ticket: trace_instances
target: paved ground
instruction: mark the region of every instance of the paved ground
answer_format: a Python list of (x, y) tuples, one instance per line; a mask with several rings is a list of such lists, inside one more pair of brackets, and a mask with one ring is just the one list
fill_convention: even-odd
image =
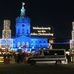
[(32, 66), (27, 64), (0, 64), (0, 74), (73, 74), (74, 72), (74, 64), (67, 64), (63, 65), (49, 64), (37, 64)]

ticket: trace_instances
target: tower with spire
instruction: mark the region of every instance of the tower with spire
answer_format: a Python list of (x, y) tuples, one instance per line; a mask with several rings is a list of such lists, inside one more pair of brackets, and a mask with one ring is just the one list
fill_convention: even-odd
[(25, 3), (23, 1), (22, 6), (20, 16), (16, 18), (16, 36), (18, 36), (18, 37), (23, 35), (24, 36), (29, 36), (30, 34), (30, 18), (25, 16), (25, 8), (24, 7)]
[[(17, 47), (18, 45), (18, 44), (22, 46), (22, 44), (25, 44), (25, 46), (27, 42), (29, 45), (30, 41), (30, 18), (28, 17), (26, 17), (25, 13), (26, 9), (24, 7), (25, 3), (23, 2), (22, 1), (22, 6), (20, 12), (20, 16), (16, 18), (16, 39), (15, 42)], [(17, 40), (17, 41), (16, 42), (16, 40)]]

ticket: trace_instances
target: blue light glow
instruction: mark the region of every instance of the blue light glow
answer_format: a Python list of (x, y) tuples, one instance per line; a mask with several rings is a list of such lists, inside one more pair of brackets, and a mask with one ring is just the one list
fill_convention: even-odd
[(14, 40), (14, 46), (15, 48), (18, 47), (18, 42), (19, 44), (19, 46), (22, 47), (23, 42), (25, 47), (24, 50), (26, 47), (26, 43), (28, 43), (28, 45), (27, 50), (30, 51), (31, 51), (32, 48), (38, 49), (41, 48), (47, 48), (48, 46), (48, 38), (35, 37), (31, 37), (30, 34), (30, 18), (24, 17), (18, 17), (16, 20), (16, 38)]

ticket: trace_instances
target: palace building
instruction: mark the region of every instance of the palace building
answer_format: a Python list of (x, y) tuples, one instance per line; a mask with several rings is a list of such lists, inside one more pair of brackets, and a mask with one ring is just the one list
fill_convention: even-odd
[[(21, 12), (19, 17), (16, 18), (16, 27), (15, 25), (16, 31), (15, 36), (12, 40), (11, 36), (10, 21), (11, 20), (4, 20), (4, 28), (2, 32), (2, 39), (0, 39), (0, 46), (3, 47), (5, 47), (3, 46), (11, 48), (14, 49), (12, 48), (16, 49), (21, 48), (22, 50), (31, 51), (31, 49), (36, 49), (37, 50), (41, 48), (47, 48), (52, 47), (53, 39), (52, 40), (53, 36), (53, 33), (50, 33), (51, 28), (49, 27), (33, 27), (32, 30), (33, 28), (33, 32), (31, 32), (31, 20), (29, 17), (27, 17), (25, 13), (26, 13), (26, 11), (25, 6), (24, 8), (25, 3), (22, 3), (22, 7), (20, 12)], [(3, 42), (4, 41), (6, 42)]]

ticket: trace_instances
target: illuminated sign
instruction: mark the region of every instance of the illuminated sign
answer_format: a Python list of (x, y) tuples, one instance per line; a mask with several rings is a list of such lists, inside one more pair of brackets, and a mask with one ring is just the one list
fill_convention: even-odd
[(35, 35), (44, 36), (53, 36), (53, 33), (31, 33), (31, 35)]
[(39, 29), (42, 30), (40, 29), (45, 30), (51, 30), (51, 28), (49, 27), (33, 27), (33, 29), (37, 29), (35, 30)]
[(47, 31), (43, 30), (38, 30), (38, 32), (42, 32), (43, 33)]
[(48, 31), (52, 29), (49, 27), (33, 27), (33, 31), (34, 30), (32, 34), (31, 32), (31, 35), (42, 36), (53, 36), (53, 33), (51, 33)]

